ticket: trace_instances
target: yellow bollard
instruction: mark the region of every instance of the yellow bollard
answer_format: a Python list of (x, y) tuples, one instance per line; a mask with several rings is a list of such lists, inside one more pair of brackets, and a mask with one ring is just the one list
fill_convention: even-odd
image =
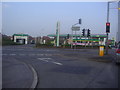
[(99, 49), (99, 56), (104, 56), (104, 46), (100, 46)]

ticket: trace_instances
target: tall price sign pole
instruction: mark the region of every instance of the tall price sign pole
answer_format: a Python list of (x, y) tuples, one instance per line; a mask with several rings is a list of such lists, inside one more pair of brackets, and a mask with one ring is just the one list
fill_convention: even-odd
[(56, 46), (59, 47), (59, 39), (60, 27), (60, 22), (57, 22), (56, 31), (56, 37), (57, 35), (56, 42)]

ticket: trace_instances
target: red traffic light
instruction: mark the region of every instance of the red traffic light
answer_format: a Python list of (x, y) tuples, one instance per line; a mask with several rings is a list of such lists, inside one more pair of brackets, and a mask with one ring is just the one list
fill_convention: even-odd
[(110, 23), (106, 23), (106, 26), (110, 26)]
[(110, 23), (108, 21), (106, 24), (106, 33), (110, 33)]

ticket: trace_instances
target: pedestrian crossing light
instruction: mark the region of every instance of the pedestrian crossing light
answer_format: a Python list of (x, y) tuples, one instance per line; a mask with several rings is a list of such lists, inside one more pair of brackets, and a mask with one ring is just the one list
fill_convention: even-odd
[(110, 33), (110, 23), (108, 21), (106, 24), (106, 33)]

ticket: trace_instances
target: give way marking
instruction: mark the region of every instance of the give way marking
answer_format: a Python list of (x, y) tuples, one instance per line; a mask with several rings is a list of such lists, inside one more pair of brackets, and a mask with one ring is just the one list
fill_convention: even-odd
[(53, 63), (59, 65), (64, 65), (62, 63), (56, 62), (51, 58), (36, 58), (42, 61), (47, 62)]

